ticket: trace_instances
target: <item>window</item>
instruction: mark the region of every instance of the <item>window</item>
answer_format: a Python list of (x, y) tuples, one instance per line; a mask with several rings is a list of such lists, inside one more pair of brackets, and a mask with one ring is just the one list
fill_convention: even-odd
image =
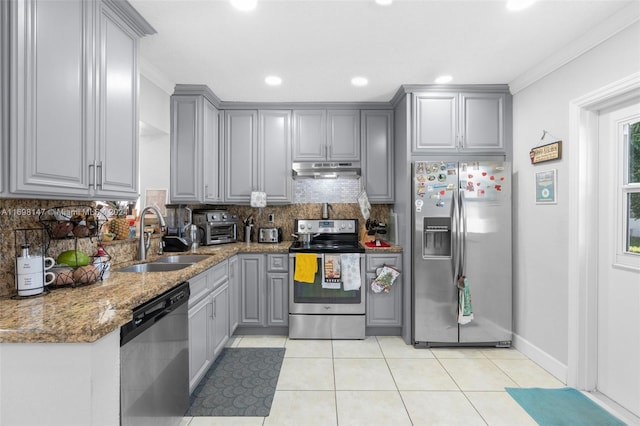
[(623, 211), (625, 212), (624, 241), (624, 253), (640, 256), (640, 121), (636, 121), (622, 125), (623, 129), (622, 133), (624, 140), (624, 172), (622, 191)]

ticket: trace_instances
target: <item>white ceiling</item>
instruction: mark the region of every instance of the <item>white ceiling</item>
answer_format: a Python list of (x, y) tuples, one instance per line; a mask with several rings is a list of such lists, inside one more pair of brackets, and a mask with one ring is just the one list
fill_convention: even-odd
[[(236, 11), (226, 0), (129, 0), (132, 4), (158, 32), (141, 40), (141, 54), (145, 62), (156, 68), (172, 83), (207, 84), (222, 101), (292, 102), (309, 101), (389, 101), (402, 84), (433, 84), (436, 76), (447, 73), (455, 77), (451, 84), (509, 84), (591, 32), (610, 17), (625, 8), (640, 9), (639, 0), (541, 0), (525, 11), (509, 12), (501, 0), (446, 1), (424, 0), (396, 0), (390, 7), (378, 6), (371, 0), (260, 0), (257, 9), (249, 13)], [(263, 80), (269, 74), (279, 75), (284, 81), (280, 87), (268, 87)], [(349, 84), (353, 76), (367, 76), (369, 86), (357, 88)]]

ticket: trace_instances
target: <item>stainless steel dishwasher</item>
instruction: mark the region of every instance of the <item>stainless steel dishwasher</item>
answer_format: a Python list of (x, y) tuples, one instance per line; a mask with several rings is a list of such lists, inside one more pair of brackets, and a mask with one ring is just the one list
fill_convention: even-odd
[(188, 283), (184, 282), (133, 310), (133, 320), (121, 327), (120, 353), (121, 365), (120, 423), (124, 426), (135, 425), (178, 425), (189, 407), (188, 311), (187, 306), (190, 292)]

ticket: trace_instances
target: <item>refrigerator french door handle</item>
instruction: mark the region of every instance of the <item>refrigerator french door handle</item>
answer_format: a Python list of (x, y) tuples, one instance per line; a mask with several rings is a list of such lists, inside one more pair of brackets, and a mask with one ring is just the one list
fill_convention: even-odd
[(459, 225), (460, 224), (459, 219), (460, 219), (459, 212), (457, 197), (453, 196), (452, 199), (452, 243), (452, 253), (451, 260), (452, 264), (453, 282), (455, 285), (459, 271), (459, 249), (460, 243), (459, 236), (460, 232)]
[(466, 268), (466, 249), (467, 227), (467, 219), (466, 208), (465, 204), (464, 191), (461, 190), (459, 194), (460, 199), (459, 204), (460, 202), (461, 227), (460, 238), (461, 242), (460, 247), (460, 270), (459, 274), (463, 275)]

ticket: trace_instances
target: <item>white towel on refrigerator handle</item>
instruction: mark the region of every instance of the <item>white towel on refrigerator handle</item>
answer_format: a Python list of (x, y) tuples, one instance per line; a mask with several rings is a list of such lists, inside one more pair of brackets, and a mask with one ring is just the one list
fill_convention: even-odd
[(345, 291), (352, 291), (360, 289), (361, 285), (360, 256), (360, 254), (354, 253), (340, 254), (341, 269), (343, 285)]

